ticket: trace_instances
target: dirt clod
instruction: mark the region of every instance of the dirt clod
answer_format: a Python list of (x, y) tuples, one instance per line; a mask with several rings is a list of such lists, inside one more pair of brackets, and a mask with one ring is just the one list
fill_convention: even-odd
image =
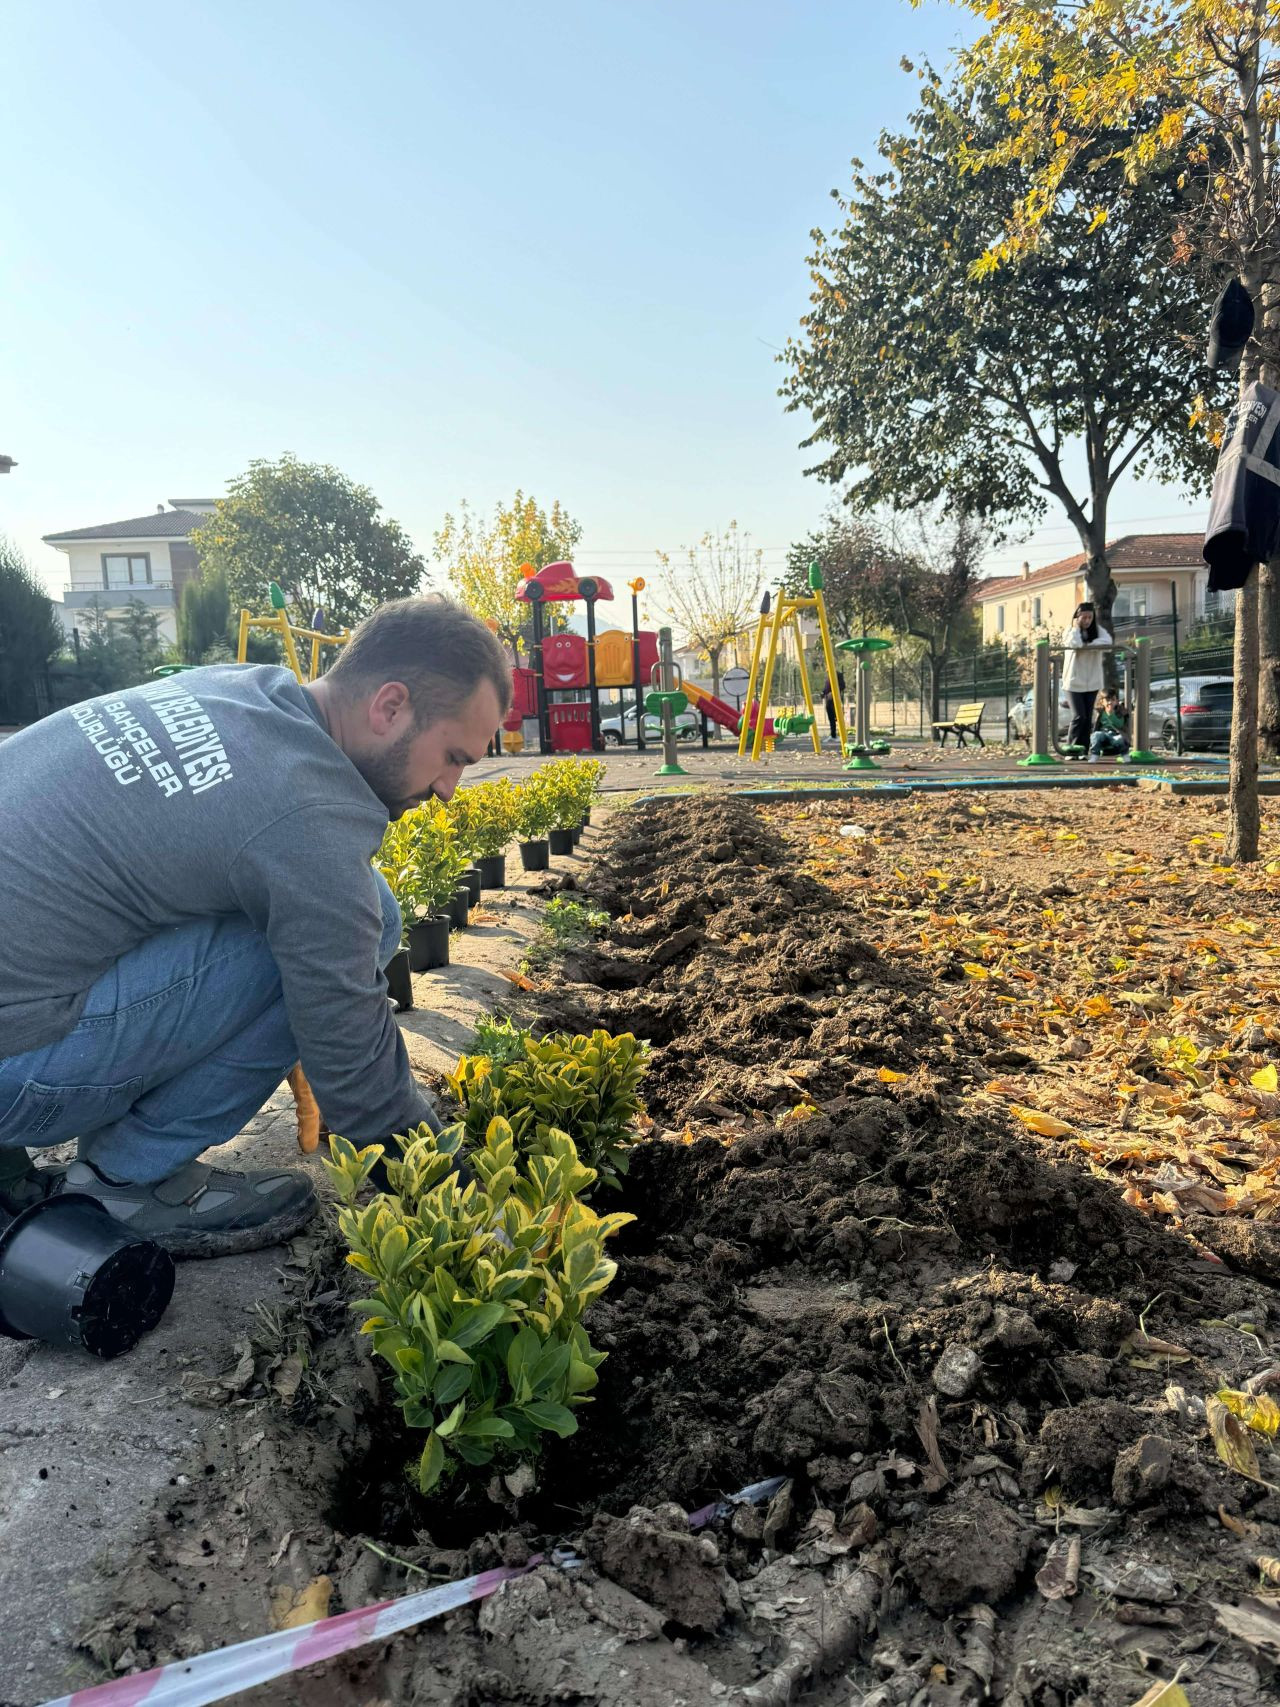
[(655, 1607), (667, 1620), (689, 1630), (713, 1632), (722, 1622), (725, 1611), (724, 1576), (714, 1538), (690, 1534), (685, 1513), (677, 1506), (652, 1511), (634, 1506), (624, 1519), (597, 1513), (583, 1539), (584, 1550), (601, 1573)]
[(947, 1504), (931, 1510), (909, 1534), (903, 1553), (905, 1567), (928, 1607), (942, 1614), (971, 1601), (997, 1601), (1012, 1591), (1031, 1551), (1031, 1533), (1004, 1503), (982, 1492), (967, 1491)]

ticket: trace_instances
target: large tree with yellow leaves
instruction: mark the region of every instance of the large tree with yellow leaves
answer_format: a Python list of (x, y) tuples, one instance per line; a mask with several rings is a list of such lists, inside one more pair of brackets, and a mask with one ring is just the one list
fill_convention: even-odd
[[(479, 514), (464, 501), (456, 514), (448, 514), (434, 537), (434, 553), (462, 602), (480, 618), (495, 625), (496, 632), (515, 652), (530, 615), (529, 604), (516, 600), (515, 592), (528, 564), (536, 571), (549, 563), (568, 558), (581, 537), (582, 527), (554, 500), (548, 512), (534, 498), (518, 489), (510, 503), (497, 503), (490, 517)], [(552, 628), (561, 624), (564, 606), (546, 605), (543, 620)]]
[[(1257, 332), (1241, 366), (1240, 383), (1280, 383), (1280, 3), (1264, 0), (959, 0), (989, 25), (964, 61), (970, 79), (1002, 89), (1006, 123), (1003, 136), (971, 149), (965, 165), (980, 174), (1017, 165), (1028, 177), (1009, 207), (1004, 231), (990, 246), (983, 266), (991, 271), (1033, 252), (1064, 200), (1079, 162), (1101, 151), (1122, 170), (1121, 187), (1172, 171), (1200, 211), (1196, 236), (1201, 248), (1235, 269), (1260, 310)], [(1237, 597), (1234, 719), (1231, 751), (1229, 856), (1242, 862), (1257, 858), (1259, 831), (1257, 771), (1259, 721), (1270, 753), (1280, 753), (1280, 564), (1274, 560), (1250, 578)], [(1106, 229), (1118, 197), (1100, 180), (1089, 187), (1094, 229)]]

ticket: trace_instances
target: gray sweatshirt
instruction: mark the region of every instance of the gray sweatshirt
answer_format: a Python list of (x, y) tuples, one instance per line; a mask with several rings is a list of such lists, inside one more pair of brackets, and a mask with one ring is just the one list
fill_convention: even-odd
[(432, 1118), (427, 1100), (414, 1081), (377, 962), (382, 917), (371, 862), (387, 824), (387, 811), (327, 731), (319, 706), (286, 669), (221, 665), (187, 672), (70, 707), (0, 743), (0, 1058), (21, 1053), (64, 1037), (76, 1023), (90, 987), (124, 953), (169, 927), (209, 916), (245, 916), (265, 935), (281, 973), (284, 997), (302, 1063), (330, 1129), (356, 1139), (376, 1139)]

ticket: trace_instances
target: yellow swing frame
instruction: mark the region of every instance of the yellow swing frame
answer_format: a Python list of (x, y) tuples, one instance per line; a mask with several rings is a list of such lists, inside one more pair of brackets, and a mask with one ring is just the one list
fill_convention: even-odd
[[(288, 663), (299, 683), (304, 685), (316, 679), (320, 672), (321, 648), (325, 646), (341, 647), (350, 640), (350, 631), (344, 628), (337, 636), (290, 624), (285, 596), (278, 584), (271, 582), (269, 589), (271, 612), (264, 616), (256, 616), (241, 608), (237, 652), (237, 663), (247, 662), (248, 637), (251, 630), (265, 631), (279, 635)], [(310, 642), (309, 673), (304, 673), (297, 644), (300, 640)]]
[(766, 592), (757, 626), (739, 735), (739, 757), (746, 756), (752, 704), (759, 704), (750, 756), (756, 762), (774, 743), (764, 735), (769, 697), (771, 693), (779, 640), (788, 625), (795, 638), (805, 707), (812, 720), (810, 731), (814, 752), (821, 754), (821, 739), (812, 693), (804, 663), (805, 652), (800, 613), (812, 611), (816, 616), (827, 678), (831, 688), (841, 756), (846, 746), (846, 729), (836, 661), (823, 594), (823, 578), (818, 562), (810, 563), (808, 573), (809, 596), (796, 597), (780, 592), (772, 605)]

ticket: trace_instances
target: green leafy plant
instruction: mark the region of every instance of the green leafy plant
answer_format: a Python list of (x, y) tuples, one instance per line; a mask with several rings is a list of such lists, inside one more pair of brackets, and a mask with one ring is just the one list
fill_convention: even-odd
[(515, 835), (520, 791), (510, 778), (496, 778), (455, 791), (447, 809), (460, 846), (470, 858), (494, 858), (503, 852)]
[(454, 1168), (464, 1134), (456, 1125), (437, 1135), (424, 1126), (398, 1141), (402, 1157), (385, 1165), (391, 1189), (361, 1208), (357, 1199), (385, 1146), (357, 1147), (333, 1136), (326, 1170), (342, 1203), (338, 1218), (351, 1265), (374, 1282), (374, 1292), (354, 1305), (376, 1352), (392, 1369), (396, 1396), (408, 1426), (428, 1432), (413, 1474), (424, 1494), (460, 1467), (535, 1455), (548, 1432), (567, 1438), (579, 1428), (575, 1410), (588, 1402), (605, 1354), (594, 1349), (582, 1324), (583, 1313), (615, 1277), (616, 1265), (605, 1253), (605, 1241), (635, 1217), (625, 1214), (598, 1215), (578, 1197), (595, 1179), (564, 1132), (549, 1132), (538, 1155), (519, 1156), (510, 1124), (495, 1118), (468, 1159), (477, 1181), (460, 1188)]
[(548, 902), (543, 915), (543, 924), (557, 947), (574, 947), (604, 929), (609, 924), (609, 915), (602, 910), (563, 896), (555, 896)]
[(463, 1110), (464, 1129), (477, 1142), (496, 1117), (509, 1121), (518, 1151), (525, 1156), (543, 1153), (553, 1133), (566, 1132), (603, 1183), (616, 1188), (629, 1166), (629, 1151), (638, 1139), (636, 1126), (644, 1110), (639, 1090), (648, 1062), (648, 1046), (629, 1033), (614, 1037), (600, 1029), (587, 1036), (552, 1035), (538, 1040), (526, 1038), (523, 1058), (500, 1063), (486, 1056), (462, 1056), (448, 1083)]
[(516, 825), (520, 840), (527, 841), (543, 838), (554, 822), (555, 798), (552, 784), (548, 774), (554, 767), (546, 766), (534, 771), (518, 788), (518, 799)]
[(496, 1016), (484, 1016), (475, 1026), (474, 1053), (488, 1058), (501, 1066), (511, 1061), (524, 1059), (526, 1041), (530, 1035), (529, 1030), (517, 1026), (510, 1017), (499, 1020)]
[(562, 759), (542, 768), (536, 773), (546, 794), (551, 828), (572, 829), (581, 824), (588, 808), (589, 794), (585, 792), (589, 785), (580, 762), (573, 759)]
[(425, 803), (388, 826), (375, 862), (399, 903), (407, 926), (442, 909), (451, 900), (467, 861), (445, 807)]
[(543, 912), (539, 934), (530, 944), (522, 959), (522, 969), (531, 972), (539, 971), (557, 956), (586, 942), (605, 928), (609, 921), (608, 913), (560, 895), (549, 900)]
[(452, 900), (462, 872), (467, 866), (467, 856), (459, 844), (454, 826), (445, 807), (439, 804), (424, 804), (406, 816), (411, 825), (413, 858), (417, 867), (420, 897), (432, 909), (441, 909)]

